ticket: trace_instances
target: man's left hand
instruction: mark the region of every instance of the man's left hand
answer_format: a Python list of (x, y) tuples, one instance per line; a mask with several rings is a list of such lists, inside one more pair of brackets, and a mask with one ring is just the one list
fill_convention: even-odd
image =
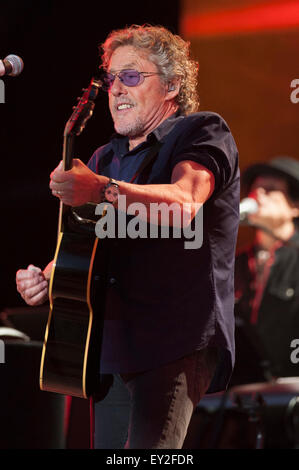
[[(97, 175), (92, 171), (79, 159), (73, 159), (73, 165), (71, 169), (66, 171), (63, 169), (63, 165), (62, 161), (50, 175), (50, 183), (49, 185), (53, 195), (59, 198), (64, 204), (75, 207), (90, 202), (98, 203), (101, 199), (101, 189), (106, 183), (106, 178)], [(101, 178), (104, 181), (101, 183)]]

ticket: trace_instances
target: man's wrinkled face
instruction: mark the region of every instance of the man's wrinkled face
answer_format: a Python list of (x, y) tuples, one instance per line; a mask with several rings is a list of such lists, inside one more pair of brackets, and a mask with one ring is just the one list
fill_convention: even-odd
[[(117, 76), (115, 79), (109, 91), (109, 107), (113, 119), (116, 132), (123, 135), (129, 136), (130, 138), (146, 136), (162, 122), (169, 106), (167, 94), (167, 85), (162, 83), (160, 74), (145, 76), (143, 81), (135, 86), (126, 86)], [(125, 70), (135, 70), (139, 72), (151, 72), (158, 73), (158, 69), (154, 63), (148, 60), (146, 56), (139, 50), (131, 46), (121, 46), (116, 49), (112, 55), (108, 67), (107, 72), (115, 74)]]
[(255, 223), (263, 225), (273, 229), (287, 222), (292, 221), (293, 217), (298, 217), (298, 209), (295, 203), (290, 199), (287, 181), (283, 178), (270, 175), (261, 175), (256, 178), (251, 186), (249, 196), (255, 198), (258, 204), (258, 211), (250, 216), (249, 220), (253, 223)]

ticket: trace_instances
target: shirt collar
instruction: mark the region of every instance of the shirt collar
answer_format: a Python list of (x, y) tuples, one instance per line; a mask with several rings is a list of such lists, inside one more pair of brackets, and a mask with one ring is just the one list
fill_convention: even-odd
[[(159, 126), (148, 135), (146, 141), (137, 146), (137, 147), (131, 151), (133, 152), (146, 144), (151, 144), (157, 140), (162, 141), (172, 130), (179, 120), (185, 117), (178, 112), (173, 114), (168, 118), (163, 121)], [(111, 142), (114, 150), (116, 154), (122, 155), (129, 152), (128, 147), (128, 140), (129, 140), (127, 136), (123, 136), (117, 133), (113, 134)]]
[(152, 134), (154, 134), (156, 138), (160, 141), (170, 133), (179, 120), (180, 120), (185, 117), (178, 112), (180, 111), (177, 111), (177, 112), (173, 114), (168, 118), (161, 123), (148, 137)]

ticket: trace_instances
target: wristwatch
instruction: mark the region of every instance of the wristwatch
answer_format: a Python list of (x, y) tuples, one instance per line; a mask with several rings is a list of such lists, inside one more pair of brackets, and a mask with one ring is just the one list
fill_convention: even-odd
[(118, 184), (114, 179), (110, 178), (107, 184), (103, 189), (103, 195), (102, 202), (108, 202), (114, 205), (117, 201), (120, 193)]

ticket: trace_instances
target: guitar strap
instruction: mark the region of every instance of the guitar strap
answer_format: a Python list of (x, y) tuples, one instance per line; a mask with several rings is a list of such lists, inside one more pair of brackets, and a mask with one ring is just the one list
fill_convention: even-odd
[(152, 145), (149, 151), (144, 158), (136, 172), (133, 176), (130, 181), (130, 183), (132, 183), (137, 179), (135, 178), (139, 177), (138, 182), (140, 184), (144, 184), (146, 183), (153, 165), (156, 158), (159, 152), (159, 151), (163, 144), (159, 141), (157, 140), (153, 146)]

